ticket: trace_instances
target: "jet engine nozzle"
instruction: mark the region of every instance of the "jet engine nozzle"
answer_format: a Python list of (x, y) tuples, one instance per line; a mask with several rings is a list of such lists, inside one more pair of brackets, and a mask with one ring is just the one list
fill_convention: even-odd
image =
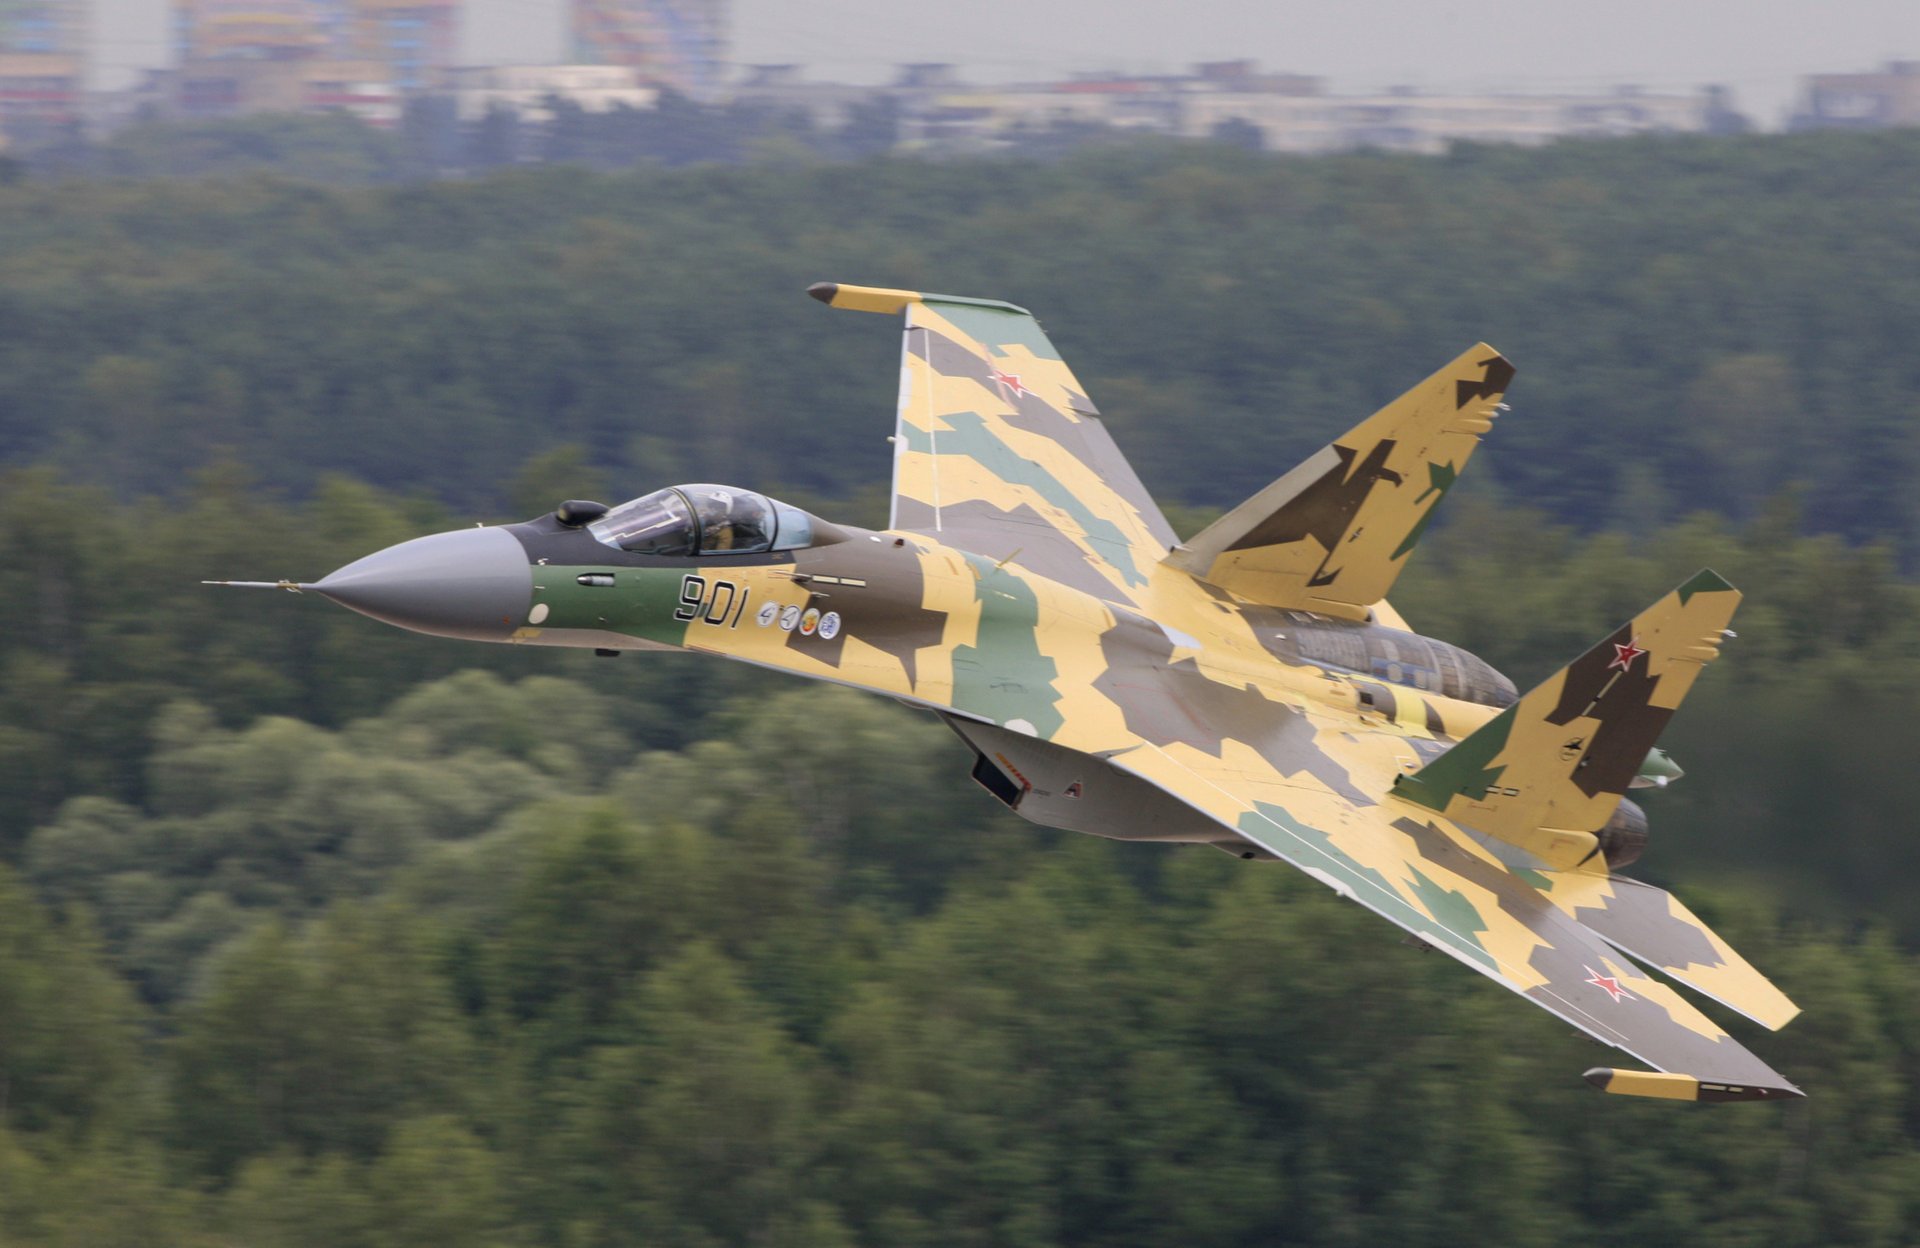
[(1649, 824), (1645, 812), (1634, 801), (1622, 798), (1615, 813), (1597, 834), (1598, 846), (1610, 870), (1618, 870), (1637, 862), (1644, 852), (1649, 838)]
[(532, 575), (524, 547), (504, 528), (476, 528), (439, 533), (406, 541), (345, 565), (307, 588), (363, 615), (414, 631), (447, 637), (504, 642), (526, 619), (532, 599)]

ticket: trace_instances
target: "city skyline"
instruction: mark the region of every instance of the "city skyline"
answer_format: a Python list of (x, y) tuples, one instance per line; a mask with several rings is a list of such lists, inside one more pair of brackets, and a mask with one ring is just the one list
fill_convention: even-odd
[[(1602, 14), (1502, 0), (1458, 0), (1443, 7), (1403, 0), (1362, 0), (1339, 9), (1215, 0), (1185, 7), (1178, 25), (1149, 19), (1162, 10), (1127, 1), (1057, 0), (1036, 9), (1013, 0), (972, 0), (965, 10), (903, 10), (876, 0), (811, 0), (803, 13), (781, 0), (735, 0), (728, 32), (735, 64), (797, 62), (816, 81), (882, 82), (904, 61), (949, 61), (975, 81), (1039, 80), (1104, 69), (1138, 73), (1175, 73), (1192, 62), (1250, 56), (1272, 69), (1323, 76), (1333, 90), (1352, 93), (1402, 84), (1429, 91), (1595, 91), (1623, 82), (1671, 92), (1716, 82), (1732, 88), (1736, 105), (1767, 127), (1778, 125), (1810, 73), (1873, 69), (1889, 59), (1920, 57), (1920, 9), (1905, 0), (1837, 0), (1818, 9), (1773, 0), (1759, 5), (1730, 0), (1622, 0)], [(469, 0), (457, 59), (466, 64), (552, 63), (570, 58), (565, 0)], [(121, 87), (170, 58), (166, 0), (96, 0), (94, 87)]]

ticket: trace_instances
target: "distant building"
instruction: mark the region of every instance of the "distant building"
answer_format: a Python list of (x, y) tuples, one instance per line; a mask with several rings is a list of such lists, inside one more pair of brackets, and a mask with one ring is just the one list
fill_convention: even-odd
[(1535, 145), (1563, 138), (1713, 131), (1745, 124), (1728, 108), (1725, 91), (1714, 87), (1689, 95), (1646, 93), (1630, 86), (1594, 95), (1424, 94), (1407, 87), (1370, 95), (1329, 95), (1322, 80), (1310, 75), (1262, 72), (1250, 59), (1200, 64), (1187, 75), (1083, 74), (1063, 81), (1004, 87), (976, 87), (958, 81), (947, 66), (909, 66), (887, 91), (903, 103), (902, 135), (907, 145), (931, 149), (992, 149), (1024, 132), (1066, 125), (1096, 125), (1200, 138), (1224, 136), (1274, 152), (1319, 153), (1367, 148), (1437, 154), (1456, 141)]
[(1812, 75), (1804, 79), (1804, 98), (1789, 123), (1789, 129), (1874, 129), (1899, 126), (1920, 125), (1920, 61), (1893, 61), (1880, 72)]
[(792, 64), (765, 64), (746, 67), (746, 77), (732, 88), (731, 95), (735, 101), (764, 105), (785, 112), (805, 114), (815, 128), (823, 130), (837, 129), (847, 124), (856, 108), (883, 95), (875, 87), (811, 81), (804, 77), (802, 67)]
[(206, 120), (266, 112), (343, 112), (380, 128), (397, 124), (404, 108), (400, 91), (386, 76), (386, 67), (375, 62), (306, 58), (277, 60), (229, 58), (188, 62), (177, 69), (152, 72), (143, 92), (143, 105), (165, 117)]
[(386, 65), (389, 79), (403, 91), (412, 92), (438, 85), (441, 76), (454, 65), (457, 51), (459, 0), (354, 0), (353, 54)]
[(1271, 73), (1260, 70), (1257, 62), (1250, 59), (1197, 63), (1188, 81), (1197, 88), (1288, 96), (1309, 96), (1322, 94), (1325, 82), (1319, 77), (1292, 73)]
[(204, 118), (268, 111), (347, 111), (373, 124), (390, 125), (400, 116), (402, 94), (432, 87), (451, 66), (455, 54), (459, 0), (175, 0), (175, 40), (179, 52), (177, 69), (156, 74), (149, 88), (167, 115)]
[(1200, 138), (1212, 134), (1224, 123), (1236, 119), (1256, 127), (1267, 151), (1310, 153), (1366, 148), (1428, 154), (1443, 153), (1451, 143), (1462, 141), (1530, 146), (1576, 137), (1613, 137), (1645, 133), (1701, 133), (1713, 128), (1724, 97), (1709, 91), (1688, 95), (1654, 95), (1624, 86), (1604, 95), (1421, 94), (1406, 88), (1368, 96), (1336, 96), (1307, 92), (1295, 94), (1225, 90), (1193, 93), (1183, 98), (1183, 133)]
[(16, 0), (0, 11), (0, 48), (11, 55), (42, 55), (77, 57), (84, 53), (89, 10), (81, 0)]
[(83, 101), (85, 37), (88, 14), (84, 0), (17, 0), (0, 10), (0, 130), (7, 139), (40, 137), (55, 127), (69, 124), (80, 118)]
[(694, 99), (711, 103), (723, 96), (727, 46), (728, 0), (570, 0), (574, 52), (579, 63), (624, 66), (635, 71), (641, 84), (675, 91)]
[(178, 64), (226, 60), (288, 61), (323, 57), (344, 58), (354, 43), (352, 14), (345, 0), (176, 0), (174, 8), (174, 35)]
[(905, 147), (938, 150), (982, 150), (1004, 144), (1020, 132), (1079, 124), (1174, 133), (1178, 119), (1178, 78), (1136, 77), (1113, 73), (1084, 73), (1064, 81), (987, 87), (962, 82), (952, 64), (904, 64), (887, 90), (902, 106), (901, 138)]
[(558, 97), (588, 112), (604, 112), (616, 107), (651, 108), (657, 101), (659, 89), (640, 85), (637, 72), (630, 67), (614, 65), (567, 65), (559, 66), (515, 66), (455, 69), (445, 77), (458, 119), (472, 122), (495, 108), (510, 109), (527, 122), (542, 123), (550, 119), (549, 101)]
[(893, 92), (938, 92), (962, 88), (966, 85), (960, 79), (957, 65), (946, 62), (901, 63), (892, 87)]

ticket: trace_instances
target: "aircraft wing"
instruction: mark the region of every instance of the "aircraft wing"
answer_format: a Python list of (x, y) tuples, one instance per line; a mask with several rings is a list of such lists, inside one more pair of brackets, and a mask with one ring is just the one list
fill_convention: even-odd
[(1676, 1099), (1753, 1100), (1800, 1096), (1799, 1091), (1667, 986), (1640, 973), (1632, 962), (1444, 817), (1405, 804), (1356, 802), (1309, 773), (1294, 779), (1223, 750), (1219, 758), (1190, 746), (1147, 744), (1109, 756), (1110, 764), (1157, 787), (1233, 831), (1250, 848), (1278, 857), (1597, 1039), (1625, 1051), (1664, 1074), (1604, 1069), (1587, 1072), (1589, 1080), (1611, 1091)]
[(1097, 410), (1031, 314), (1013, 304), (935, 294), (821, 283), (808, 292), (833, 307), (905, 315), (890, 528), (931, 532), (948, 545), (1029, 569), (1108, 600), (1128, 602), (1177, 539), (1099, 419)]

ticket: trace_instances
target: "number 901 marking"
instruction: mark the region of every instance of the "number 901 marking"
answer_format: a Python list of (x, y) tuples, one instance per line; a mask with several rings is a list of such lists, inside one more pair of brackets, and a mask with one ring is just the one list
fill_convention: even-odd
[(679, 605), (673, 614), (676, 620), (686, 622), (700, 621), (710, 625), (736, 628), (746, 608), (751, 592), (750, 587), (742, 588), (727, 580), (709, 580), (701, 576), (689, 574), (683, 578), (679, 596)]

